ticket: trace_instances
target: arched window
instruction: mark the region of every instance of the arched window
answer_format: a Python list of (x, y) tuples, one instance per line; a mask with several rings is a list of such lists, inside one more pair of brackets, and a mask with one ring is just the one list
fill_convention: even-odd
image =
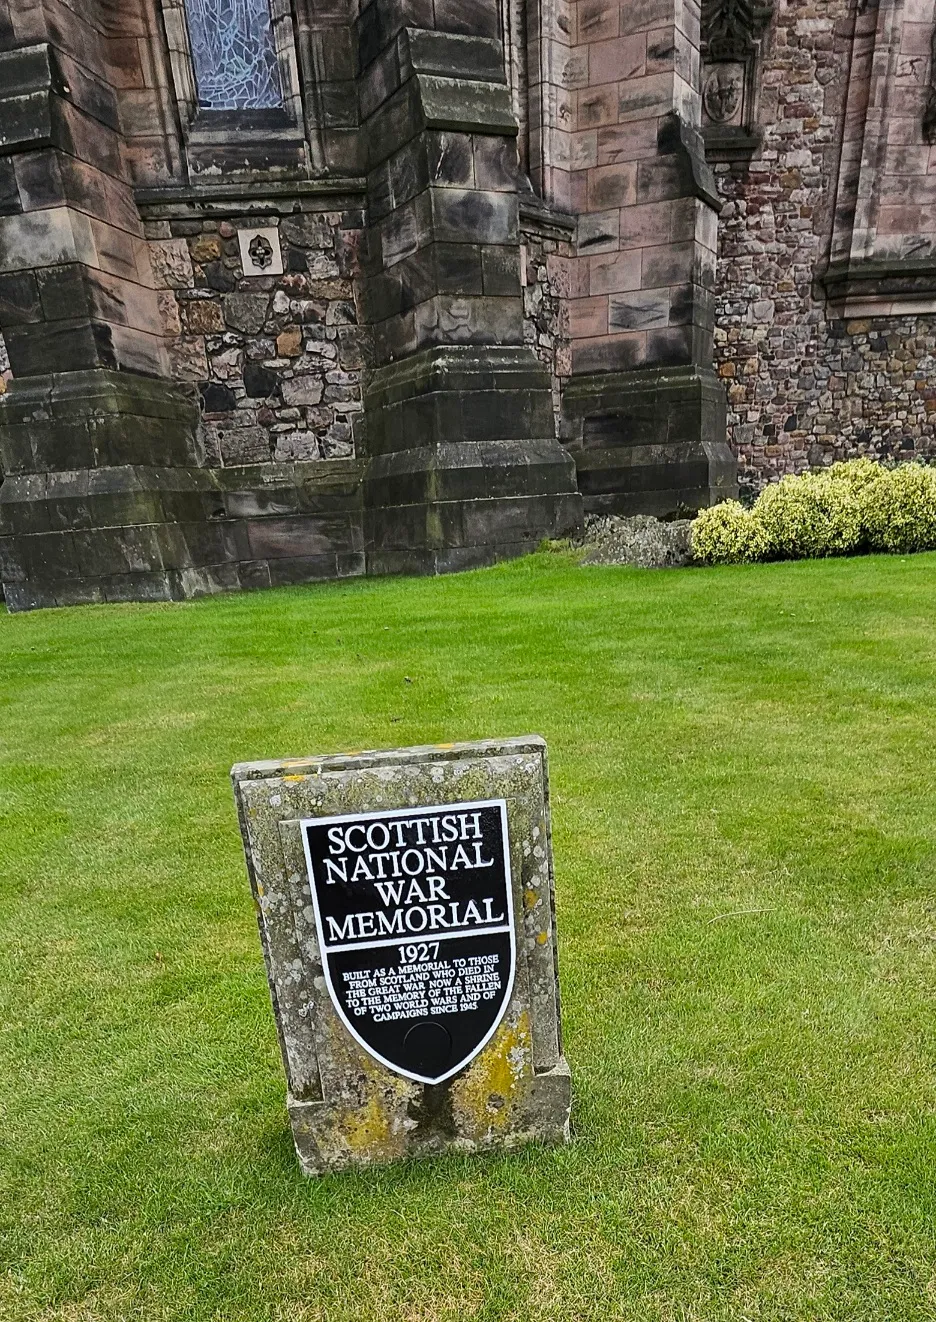
[(192, 57), (199, 108), (206, 111), (245, 111), (277, 109), (285, 105), (269, 0), (186, 0)]

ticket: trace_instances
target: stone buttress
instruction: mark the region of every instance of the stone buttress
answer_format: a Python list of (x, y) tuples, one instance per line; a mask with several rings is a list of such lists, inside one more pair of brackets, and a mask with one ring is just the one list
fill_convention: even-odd
[(724, 390), (712, 371), (712, 294), (718, 206), (701, 142), (699, 13), (691, 0), (575, 0), (271, 0), (265, 105), (202, 103), (185, 0), (0, 0), (0, 325), (11, 367), (0, 401), (0, 569), (9, 608), (129, 599), (174, 600), (209, 592), (371, 573), (432, 573), (491, 563), (576, 531), (584, 510), (673, 514), (734, 493), (735, 465), (725, 445)]
[(100, 599), (105, 595), (138, 597), (169, 595), (165, 560), (181, 526), (206, 518), (187, 474), (197, 462), (197, 407), (191, 394), (169, 383), (146, 242), (125, 167), (116, 98), (107, 78), (101, 12), (93, 2), (76, 9), (16, 0), (8, 17), (0, 13), (0, 318), (14, 377), (0, 401), (0, 528), (6, 601), (11, 609)]
[(550, 376), (523, 339), (520, 256), (517, 124), (511, 110), (494, 6), (415, 6), (419, 20), (396, 0), (376, 0), (359, 17), (363, 128), (368, 155), (369, 226), (362, 288), (374, 334), (375, 366), (364, 403), (369, 459), (364, 483), (365, 535), (371, 572), (423, 572), (467, 567), (535, 548), (542, 538), (568, 535), (581, 523), (581, 505), (572, 461), (555, 437)]
[(576, 45), (570, 50), (568, 83), (574, 88), (574, 125), (571, 150), (572, 208), (578, 215), (578, 241), (570, 288), (571, 372), (563, 393), (563, 438), (575, 457), (587, 512), (668, 514), (695, 509), (736, 494), (736, 464), (725, 442), (725, 396), (713, 369), (715, 257), (719, 204), (702, 137), (699, 77), (700, 7), (691, 0), (582, 0), (577, 6)]

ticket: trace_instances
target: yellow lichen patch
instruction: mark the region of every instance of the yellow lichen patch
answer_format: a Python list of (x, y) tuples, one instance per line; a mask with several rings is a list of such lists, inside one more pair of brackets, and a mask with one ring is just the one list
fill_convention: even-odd
[(408, 1104), (419, 1085), (400, 1077), (392, 1076), (369, 1057), (334, 1018), (329, 1027), (332, 1039), (331, 1068), (337, 1077), (354, 1081), (354, 1087), (347, 1090), (344, 1105), (339, 1108), (330, 1122), (331, 1134), (326, 1141), (329, 1146), (336, 1145), (356, 1164), (391, 1160), (404, 1154), (407, 1134), (406, 1118)]
[(533, 909), (539, 900), (539, 896), (537, 891), (529, 887), (524, 890), (523, 898), (525, 910), (529, 912)]
[(546, 944), (549, 938), (547, 932), (541, 932), (537, 934), (536, 939), (537, 944), (541, 946)]
[(475, 1141), (481, 1141), (494, 1132), (508, 1130), (522, 1078), (529, 1070), (531, 1043), (529, 1013), (524, 1009), (515, 1020), (502, 1023), (493, 1040), (464, 1075), (457, 1079), (452, 1086), (453, 1114), (459, 1131)]
[(288, 782), (303, 782), (307, 777), (301, 774), (291, 774), (283, 776), (283, 781)]
[(358, 1156), (377, 1156), (390, 1155), (387, 1151), (391, 1137), (391, 1127), (390, 1118), (379, 1097), (372, 1093), (363, 1107), (346, 1115), (342, 1124), (343, 1135), (351, 1151)]

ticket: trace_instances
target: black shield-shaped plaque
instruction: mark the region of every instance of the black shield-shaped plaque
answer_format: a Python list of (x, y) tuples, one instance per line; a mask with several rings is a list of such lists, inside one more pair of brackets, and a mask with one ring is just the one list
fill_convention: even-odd
[(333, 1004), (347, 1029), (372, 1056), (398, 1074), (425, 1083), (441, 1083), (465, 1067), (491, 1039), (506, 1010), (514, 984), (515, 937), (505, 801), (497, 800), (304, 820), (301, 826), (325, 978)]

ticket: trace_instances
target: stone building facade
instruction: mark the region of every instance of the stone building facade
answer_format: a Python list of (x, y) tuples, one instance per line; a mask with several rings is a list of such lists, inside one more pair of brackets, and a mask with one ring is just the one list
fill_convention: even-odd
[(758, 145), (747, 166), (714, 163), (723, 208), (719, 220), (719, 270), (716, 288), (716, 361), (728, 391), (729, 438), (739, 459), (741, 486), (755, 489), (780, 475), (858, 455), (895, 459), (933, 456), (936, 407), (936, 169), (936, 17), (932, 0), (789, 2), (777, 4), (765, 32), (759, 63)]
[(936, 140), (935, 0), (596, 0), (0, 0), (0, 573), (10, 609), (85, 601), (178, 598), (226, 589), (368, 573), (437, 572), (490, 562), (574, 531), (587, 511), (679, 513), (842, 455), (928, 455), (936, 410), (936, 216), (930, 139)]

